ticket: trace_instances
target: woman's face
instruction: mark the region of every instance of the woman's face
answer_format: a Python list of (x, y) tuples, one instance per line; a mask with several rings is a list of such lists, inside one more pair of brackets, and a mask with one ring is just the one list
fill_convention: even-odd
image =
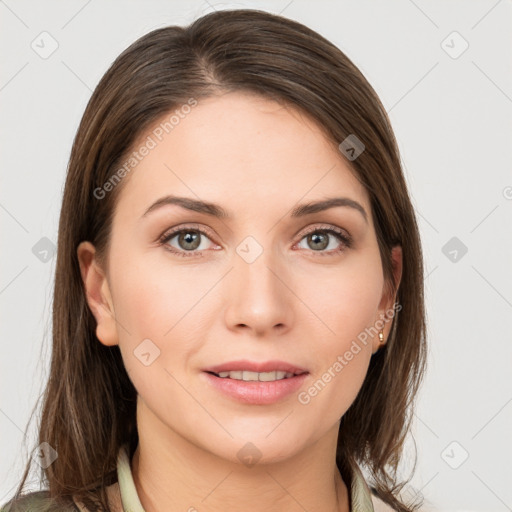
[[(340, 153), (331, 147), (317, 126), (296, 112), (254, 95), (231, 93), (198, 102), (167, 134), (158, 121), (133, 149), (151, 147), (125, 178), (113, 220), (108, 273), (104, 279), (98, 266), (87, 267), (85, 255), (95, 250), (86, 242), (78, 249), (89, 302), (97, 320), (97, 336), (104, 345), (119, 345), (126, 368), (143, 404), (144, 421), (158, 424), (161, 433), (172, 431), (215, 455), (235, 461), (247, 451), (264, 462), (288, 458), (337, 428), (339, 420), (353, 402), (364, 381), (372, 352), (377, 348), (382, 315), (388, 316), (394, 299), (385, 295), (383, 272), (368, 197)], [(308, 373), (275, 382), (242, 382), (243, 373), (218, 378), (205, 370), (240, 359), (258, 364), (271, 361), (267, 370), (278, 367), (271, 362), (280, 361)], [(300, 206), (335, 198), (347, 198), (334, 207), (304, 209)], [(164, 199), (171, 196), (185, 198), (181, 205)], [(400, 249), (392, 254), (400, 269)], [(274, 375), (255, 375), (261, 381)], [(218, 205), (197, 207), (201, 202)], [(387, 338), (390, 321), (383, 329)], [(222, 208), (226, 216), (215, 215)]]

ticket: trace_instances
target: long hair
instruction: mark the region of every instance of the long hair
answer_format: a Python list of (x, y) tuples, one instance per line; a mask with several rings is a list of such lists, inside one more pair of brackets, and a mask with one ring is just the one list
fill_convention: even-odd
[[(299, 110), (316, 122), (335, 149), (351, 134), (363, 142), (366, 149), (355, 159), (345, 159), (368, 193), (386, 284), (394, 292), (401, 311), (394, 317), (388, 342), (372, 357), (363, 386), (340, 423), (336, 462), (343, 477), (350, 482), (350, 469), (355, 462), (364, 465), (371, 475), (372, 492), (399, 512), (412, 512), (420, 505), (404, 503), (398, 494), (406, 482), (397, 480), (397, 472), (413, 413), (414, 401), (425, 371), (427, 350), (423, 287), (423, 261), (418, 227), (402, 170), (398, 147), (386, 112), (370, 83), (342, 51), (315, 31), (284, 17), (257, 10), (228, 10), (209, 13), (185, 27), (173, 26), (157, 29), (138, 39), (117, 57), (92, 93), (75, 137), (68, 166), (60, 216), (52, 314), (53, 330), (51, 365), (43, 397), (42, 412), (39, 422), (39, 444), (48, 443), (58, 454), (58, 458), (41, 472), (50, 498), (54, 503), (70, 503), (72, 495), (97, 501), (105, 510), (109, 510), (105, 486), (116, 482), (116, 461), (119, 448), (127, 442), (131, 458), (139, 442), (136, 426), (136, 391), (127, 374), (118, 346), (108, 347), (99, 342), (95, 334), (96, 322), (87, 304), (76, 251), (80, 241), (89, 240), (95, 245), (100, 262), (107, 260), (113, 213), (124, 180), (99, 200), (97, 191), (116, 173), (144, 132), (163, 116), (195, 100), (233, 91), (251, 92)], [(397, 244), (403, 248), (403, 269), (399, 287), (393, 282), (391, 248)], [(30, 458), (14, 498), (19, 498), (31, 466)]]

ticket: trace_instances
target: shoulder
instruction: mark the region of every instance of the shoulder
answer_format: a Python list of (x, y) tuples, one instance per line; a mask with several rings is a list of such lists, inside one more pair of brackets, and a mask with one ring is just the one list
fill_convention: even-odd
[(40, 491), (35, 491), (27, 493), (0, 506), (0, 512), (80, 512), (76, 505), (71, 503), (64, 507), (62, 503), (58, 503), (53, 499), (49, 497), (49, 491), (45, 490)]

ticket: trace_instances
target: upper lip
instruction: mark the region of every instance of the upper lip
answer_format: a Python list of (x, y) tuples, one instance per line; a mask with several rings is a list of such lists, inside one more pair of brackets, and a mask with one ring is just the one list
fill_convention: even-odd
[(261, 372), (282, 371), (289, 373), (298, 374), (307, 373), (309, 372), (305, 369), (284, 361), (275, 360), (259, 362), (246, 360), (236, 360), (213, 366), (204, 369), (203, 371), (217, 373), (228, 371), (243, 371), (243, 370), (261, 373)]

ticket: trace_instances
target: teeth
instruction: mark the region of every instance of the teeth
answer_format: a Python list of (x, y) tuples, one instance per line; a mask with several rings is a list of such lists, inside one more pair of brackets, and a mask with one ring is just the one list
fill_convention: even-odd
[(237, 380), (252, 381), (263, 381), (265, 382), (279, 380), (292, 377), (295, 374), (291, 373), (282, 371), (262, 372), (261, 373), (249, 371), (230, 371), (228, 372), (221, 372), (217, 375), (222, 378), (229, 378)]

